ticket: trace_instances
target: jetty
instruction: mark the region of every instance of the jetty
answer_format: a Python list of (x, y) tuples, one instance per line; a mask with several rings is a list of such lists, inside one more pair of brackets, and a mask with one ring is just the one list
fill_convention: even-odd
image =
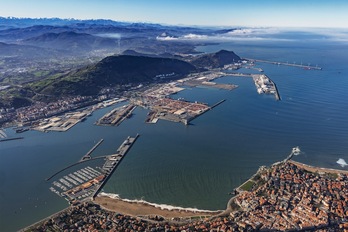
[(85, 162), (90, 161), (96, 160), (99, 159), (103, 159), (107, 157), (105, 156), (99, 156), (97, 157), (88, 159), (76, 162), (76, 163), (71, 164), (60, 170), (56, 172), (52, 175), (50, 177), (46, 178), (46, 181), (49, 181), (54, 177), (60, 173), (72, 167)]
[(226, 99), (224, 99), (220, 101), (211, 106), (210, 109), (212, 109), (216, 107), (226, 101)]
[(11, 138), (8, 138), (0, 139), (0, 142), (3, 142), (15, 140), (24, 139), (24, 137), (15, 137)]
[(81, 161), (89, 159), (91, 159), (91, 154), (104, 140), (105, 139), (101, 139), (98, 143), (91, 148), (80, 160)]
[(322, 70), (322, 68), (317, 66), (311, 66), (310, 64), (306, 65), (293, 63), (285, 62), (270, 61), (266, 60), (255, 59), (247, 58), (242, 58), (251, 62), (256, 62), (272, 64), (277, 65), (281, 65), (295, 67), (302, 68), (308, 70)]
[(119, 165), (123, 159), (135, 142), (140, 135), (138, 134), (134, 137), (132, 137), (128, 136), (128, 137), (121, 145), (117, 150), (117, 153), (106, 157), (106, 161), (104, 165), (103, 166), (102, 170), (105, 171), (105, 176), (104, 178), (97, 189), (96, 189), (91, 198), (92, 198), (93, 201), (94, 199), (102, 189), (105, 185), (113, 173)]

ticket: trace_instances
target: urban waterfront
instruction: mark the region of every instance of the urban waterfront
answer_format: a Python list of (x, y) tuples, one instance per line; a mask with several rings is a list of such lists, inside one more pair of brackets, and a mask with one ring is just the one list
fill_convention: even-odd
[[(275, 101), (273, 96), (258, 95), (251, 77), (223, 77), (214, 81), (218, 83), (238, 84), (238, 88), (231, 91), (208, 88), (189, 88), (171, 97), (213, 104), (223, 99), (227, 99), (224, 103), (191, 122), (189, 126), (160, 120), (157, 124), (144, 124), (148, 111), (137, 107), (131, 120), (127, 120), (117, 127), (98, 127), (93, 124), (112, 107), (97, 111), (84, 122), (63, 133), (52, 132), (46, 133), (30, 131), (23, 134), (24, 140), (4, 142), (0, 144), (0, 182), (1, 186), (0, 201), (3, 209), (0, 216), (0, 227), (7, 231), (16, 230), (59, 210), (67, 206), (65, 201), (49, 191), (50, 183), (45, 183), (45, 178), (70, 163), (76, 162), (98, 141), (103, 138), (104, 142), (91, 156), (112, 154), (128, 135), (138, 133), (142, 135), (104, 188), (105, 192), (120, 194), (121, 198), (142, 199), (151, 202), (187, 207), (196, 207), (200, 209), (225, 209), (229, 197), (228, 193), (251, 176), (262, 165), (269, 165), (286, 157), (294, 146), (300, 146), (304, 153), (294, 159), (299, 161), (317, 166), (341, 168), (336, 162), (340, 157), (348, 161), (348, 151), (347, 142), (348, 136), (347, 105), (348, 71), (345, 67), (348, 60), (346, 56), (348, 49), (346, 44), (312, 43), (295, 48), (292, 42), (260, 43), (251, 46), (238, 42), (199, 48), (205, 51), (216, 51), (222, 48), (234, 51), (242, 57), (289, 62), (309, 62), (323, 67), (322, 71), (310, 70), (265, 64), (257, 64), (277, 85), (282, 101)], [(6, 135), (15, 136), (13, 129), (6, 129)], [(244, 68), (242, 72), (252, 72)]]

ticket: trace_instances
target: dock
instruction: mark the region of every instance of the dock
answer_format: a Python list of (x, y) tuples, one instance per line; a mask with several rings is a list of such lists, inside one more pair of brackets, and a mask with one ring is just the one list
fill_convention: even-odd
[[(121, 145), (117, 150), (117, 153), (106, 157), (106, 161), (104, 165), (103, 166), (103, 171), (105, 171), (105, 177), (98, 188), (95, 191), (92, 196), (93, 201), (94, 199), (102, 189), (112, 175), (123, 159), (135, 142), (139, 136), (139, 134), (138, 133), (135, 137), (131, 137), (129, 136)], [(108, 163), (112, 165), (108, 166), (107, 165)]]
[(302, 68), (308, 70), (322, 70), (322, 68), (317, 66), (311, 66), (310, 64), (306, 65), (293, 63), (285, 62), (280, 62), (264, 60), (254, 59), (246, 58), (242, 58), (251, 62), (255, 62), (266, 63), (277, 65), (281, 65), (295, 67)]
[(276, 85), (267, 75), (263, 74), (252, 74), (252, 77), (254, 81), (256, 87), (259, 94), (273, 94), (275, 97), (277, 101), (281, 100), (278, 89), (277, 89)]
[(106, 114), (100, 119), (96, 122), (96, 125), (109, 126), (116, 126), (120, 125), (123, 121), (131, 116), (136, 107), (136, 106), (132, 104), (128, 104), (130, 105), (127, 105), (117, 108)]
[(183, 83), (181, 84), (186, 85), (192, 87), (196, 87), (200, 86), (212, 88), (228, 90), (232, 90), (238, 87), (237, 85), (229, 84), (223, 84), (210, 81), (204, 80), (199, 80), (195, 79), (197, 80), (190, 80)]

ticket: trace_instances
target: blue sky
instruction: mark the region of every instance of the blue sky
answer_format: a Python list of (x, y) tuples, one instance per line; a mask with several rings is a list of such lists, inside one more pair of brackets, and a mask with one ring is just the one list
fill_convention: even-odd
[(135, 0), (0, 0), (0, 16), (29, 17), (52, 17), (86, 19), (91, 19), (100, 18), (131, 22), (148, 22), (179, 25), (233, 26), (252, 26), (303, 27), (340, 27), (348, 28), (348, 0), (227, 0)]

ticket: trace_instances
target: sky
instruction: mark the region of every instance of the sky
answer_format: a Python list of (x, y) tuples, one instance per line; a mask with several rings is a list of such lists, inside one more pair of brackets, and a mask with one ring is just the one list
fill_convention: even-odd
[(54, 17), (65, 18), (88, 19), (111, 19), (116, 21), (135, 22), (145, 22), (178, 25), (219, 26), (272, 27), (310, 27), (333, 28), (348, 28), (348, 0), (0, 0), (0, 16), (5, 17), (14, 16), (12, 17), (50, 18)]

